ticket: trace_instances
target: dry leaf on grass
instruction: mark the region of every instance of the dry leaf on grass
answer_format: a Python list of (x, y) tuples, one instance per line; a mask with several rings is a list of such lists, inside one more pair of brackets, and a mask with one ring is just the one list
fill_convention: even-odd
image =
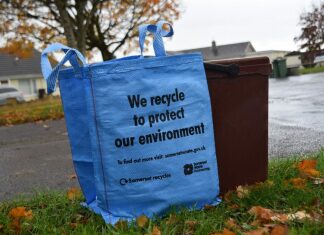
[(300, 161), (297, 165), (297, 167), (299, 170), (310, 169), (315, 169), (317, 164), (317, 161), (313, 159), (308, 159)]
[(138, 226), (142, 228), (145, 227), (145, 226), (148, 222), (149, 221), (148, 217), (144, 216), (146, 215), (140, 215), (142, 216), (139, 216), (136, 218), (136, 222)]
[(312, 217), (304, 211), (297, 211), (299, 212), (288, 214), (287, 216), (289, 220), (297, 220), (312, 219)]
[(198, 224), (198, 222), (197, 221), (189, 220), (187, 221), (185, 221), (185, 223), (189, 228), (190, 230), (194, 230), (195, 228)]
[(301, 178), (297, 177), (298, 178), (293, 178), (288, 180), (288, 182), (292, 184), (295, 188), (302, 189), (304, 189), (306, 185), (306, 181), (307, 183), (306, 179)]
[(285, 214), (276, 213), (269, 209), (261, 207), (262, 206), (253, 206), (249, 211), (249, 213), (256, 216), (256, 218), (262, 222), (276, 221), (279, 222), (284, 223), (288, 221), (288, 216)]
[(3, 224), (0, 224), (0, 232), (3, 230), (4, 226)]
[(9, 216), (14, 219), (26, 218), (27, 219), (32, 219), (33, 215), (32, 210), (26, 210), (26, 207), (18, 207), (11, 209), (9, 213)]
[(176, 214), (170, 214), (167, 220), (166, 219), (166, 224), (169, 225), (170, 225), (174, 224), (178, 222), (178, 218), (177, 218)]
[(152, 235), (161, 235), (161, 232), (158, 226), (154, 225), (151, 233), (149, 234)]
[(320, 172), (318, 170), (310, 168), (306, 168), (308, 169), (303, 169), (302, 172), (302, 174), (306, 174), (304, 175), (314, 177), (318, 177), (320, 176)]
[(69, 224), (70, 228), (75, 229), (78, 225), (78, 223), (71, 223)]
[(324, 184), (324, 178), (311, 178), (313, 179), (313, 183), (316, 185), (319, 185)]
[(222, 232), (218, 233), (219, 232), (210, 234), (211, 235), (235, 235), (237, 234), (231, 231), (226, 228), (224, 228), (224, 230)]
[(18, 233), (20, 233), (21, 230), (20, 219), (13, 219), (10, 224), (9, 226)]
[(308, 160), (303, 160), (297, 164), (297, 167), (299, 171), (301, 174), (302, 175), (314, 177), (318, 177), (320, 176), (320, 172), (315, 169), (317, 164), (317, 161), (313, 159), (306, 159)]
[(236, 190), (237, 196), (242, 199), (243, 198), (247, 197), (249, 195), (249, 191), (247, 186), (241, 186), (241, 185), (237, 187)]
[(119, 229), (124, 230), (128, 228), (128, 224), (127, 221), (123, 220), (119, 220), (114, 226), (115, 226), (115, 228)]
[(82, 197), (82, 193), (80, 189), (73, 187), (69, 189), (67, 193), (67, 195), (68, 199), (73, 201), (74, 200), (78, 199)]
[(271, 231), (270, 235), (288, 235), (288, 227), (284, 225), (275, 225), (273, 229)]
[(204, 204), (204, 210), (210, 210), (215, 208), (215, 206), (206, 204), (205, 206)]
[(225, 226), (230, 229), (239, 229), (239, 226), (233, 218), (229, 218), (225, 223)]
[(243, 233), (243, 235), (264, 235), (268, 234), (269, 230), (268, 228), (259, 228), (254, 230), (248, 231)]

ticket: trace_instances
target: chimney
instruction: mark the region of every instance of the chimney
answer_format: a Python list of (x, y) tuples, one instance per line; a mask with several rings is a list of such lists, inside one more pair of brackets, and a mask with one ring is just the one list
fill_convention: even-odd
[(212, 50), (215, 56), (216, 54), (217, 56), (217, 49), (215, 40), (213, 40), (212, 43)]

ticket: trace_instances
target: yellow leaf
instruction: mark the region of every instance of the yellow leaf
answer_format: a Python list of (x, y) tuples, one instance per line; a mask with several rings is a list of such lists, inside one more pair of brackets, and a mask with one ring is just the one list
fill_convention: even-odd
[(149, 234), (152, 235), (161, 235), (161, 231), (160, 231), (158, 226), (154, 225), (151, 233)]
[(68, 190), (67, 195), (68, 199), (72, 201), (78, 199), (80, 199), (82, 197), (82, 193), (80, 189), (78, 188), (73, 187)]
[(224, 228), (224, 230), (222, 232), (218, 233), (219, 232), (215, 233), (210, 234), (212, 235), (235, 235), (237, 234), (231, 231), (226, 228)]
[(297, 177), (299, 178), (295, 178), (289, 179), (288, 183), (289, 182), (296, 188), (301, 189), (305, 188), (306, 184), (306, 179), (304, 179)]
[(307, 169), (303, 169), (302, 172), (303, 173), (308, 176), (317, 177), (321, 176), (320, 175), (320, 172), (315, 169), (309, 168), (305, 168)]
[(249, 195), (249, 191), (247, 187), (245, 185), (244, 187), (240, 185), (240, 187), (239, 185), (236, 189), (237, 196), (242, 199), (243, 198), (247, 197)]
[(148, 217), (144, 216), (146, 215), (141, 215), (140, 217), (139, 215), (136, 219), (137, 225), (142, 228), (147, 224), (149, 220)]
[(11, 209), (9, 213), (9, 216), (13, 218), (14, 219), (26, 218), (27, 219), (32, 219), (33, 215), (32, 210), (28, 210), (27, 212), (26, 207), (17, 207), (12, 209)]
[(288, 235), (288, 230), (287, 226), (281, 225), (275, 225), (275, 226), (271, 231), (270, 235)]

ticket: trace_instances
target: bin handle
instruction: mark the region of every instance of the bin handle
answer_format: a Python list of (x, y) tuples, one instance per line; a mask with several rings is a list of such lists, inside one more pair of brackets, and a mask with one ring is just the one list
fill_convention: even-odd
[(220, 72), (227, 73), (230, 77), (234, 77), (238, 75), (240, 71), (240, 69), (239, 65), (235, 64), (226, 65), (218, 64), (206, 63), (205, 61), (204, 65), (205, 69), (210, 69), (214, 71), (218, 71)]

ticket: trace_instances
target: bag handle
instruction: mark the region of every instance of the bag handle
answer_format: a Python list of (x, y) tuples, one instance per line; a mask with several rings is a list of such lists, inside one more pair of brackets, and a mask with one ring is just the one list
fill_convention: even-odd
[[(46, 49), (44, 49), (41, 55), (41, 67), (43, 76), (47, 83), (47, 93), (50, 94), (55, 91), (57, 78), (62, 65), (63, 65), (68, 61), (70, 62), (74, 70), (76, 78), (81, 78), (82, 76), (82, 71), (77, 59), (79, 59), (81, 62), (83, 66), (87, 64), (85, 59), (81, 53), (77, 50), (66, 46), (60, 43), (54, 43), (49, 45)], [(61, 50), (65, 53), (64, 57), (53, 69), (49, 61), (48, 57), (48, 53), (58, 51)]]
[[(172, 36), (174, 32), (171, 24), (165, 21), (159, 21), (156, 25), (150, 24), (139, 25), (139, 41), (141, 53), (141, 54), (143, 58), (144, 44), (147, 32), (149, 32), (153, 33), (154, 37), (153, 42), (153, 46), (155, 54), (155, 56), (159, 57), (162, 56), (166, 56), (166, 54), (162, 37), (170, 37)], [(169, 27), (169, 31), (164, 30), (163, 27), (166, 23)]]

